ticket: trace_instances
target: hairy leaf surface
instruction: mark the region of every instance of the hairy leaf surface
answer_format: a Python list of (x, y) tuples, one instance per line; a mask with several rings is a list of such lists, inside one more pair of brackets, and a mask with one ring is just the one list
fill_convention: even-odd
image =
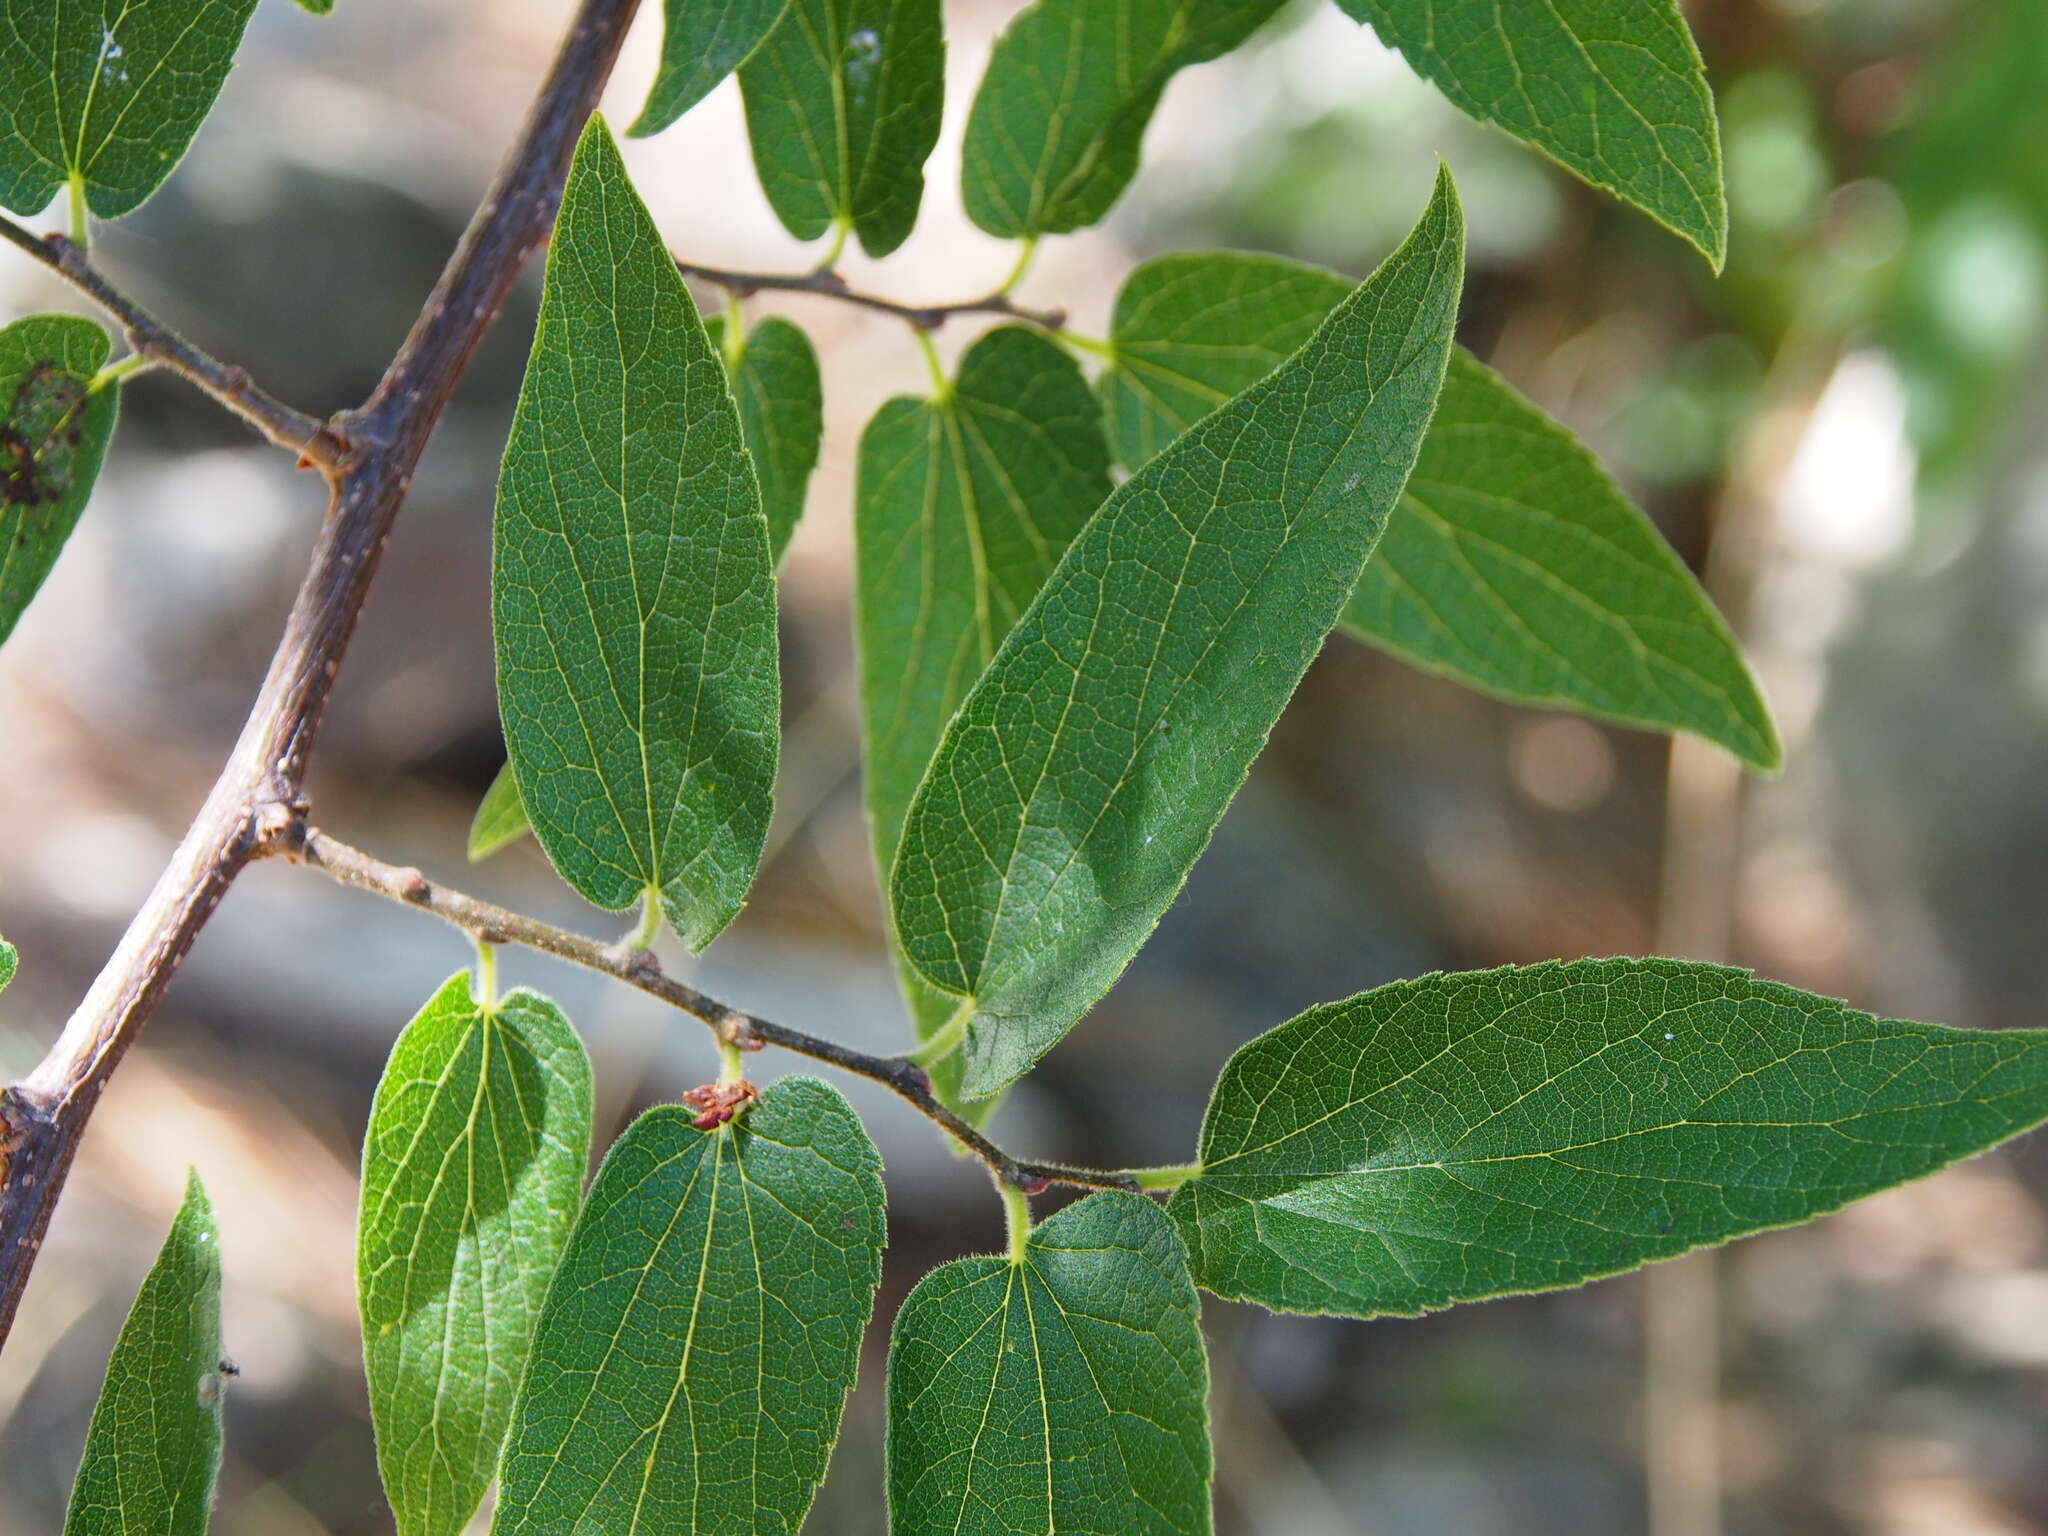
[(709, 944), (739, 910), (760, 861), (770, 814), (780, 734), (775, 592), (766, 521), (727, 377), (675, 266), (625, 172), (603, 119), (594, 116), (576, 151), (547, 260), (540, 317), (498, 486), (493, 584), (498, 689), (509, 756), (534, 833), (564, 879), (595, 905), (618, 911), (654, 889), (670, 922), (694, 950)]
[(196, 1173), (191, 1173), (180, 1209), (118, 1337), (93, 1414), (64, 1524), (65, 1536), (204, 1536), (210, 1518), (221, 1455), (221, 1418), (223, 1395), (220, 1256), (210, 1203)]
[(514, 991), (492, 1009), (476, 1002), (466, 973), (451, 977), (400, 1035), (378, 1088), (365, 1138), (357, 1274), (370, 1404), (382, 1479), (402, 1536), (458, 1536), (492, 1479), (546, 1286), (576, 1213), (591, 1137), (592, 1085), (588, 1059), (574, 1029), (552, 1001), (529, 991)]
[(724, 1536), (789, 1536), (799, 1528), (825, 1470), (879, 1279), (885, 1215), (879, 1156), (844, 1097), (814, 1078), (777, 1081), (737, 1121), (708, 1132), (695, 1129), (690, 1112), (669, 1104), (644, 1113), (608, 1153), (548, 1294), (506, 1454), (494, 1532), (514, 1536), (561, 1532), (717, 1532)]
[(912, 963), (935, 988), (972, 999), (963, 1090), (978, 1097), (1001, 1089), (1049, 1049), (1116, 979), (1179, 889), (1357, 580), (1401, 491), (1440, 391), (1462, 274), (1462, 218), (1447, 173), (1413, 235), (1282, 366), (1189, 431), (1119, 488), (1084, 528), (952, 720), (907, 815), (891, 883), (896, 930)]
[(889, 1358), (888, 1487), (892, 1536), (1037, 1536), (1046, 1532), (1127, 1536), (1194, 1536), (1211, 1530), (1207, 1370), (1196, 1295), (1180, 1243), (1159, 1207), (1141, 1196), (1105, 1191), (1063, 1209), (1033, 1231), (1020, 1258), (978, 1257), (954, 1261), (929, 1273), (905, 1301), (895, 1323)]
[[(861, 668), (864, 786), (878, 872), (887, 879), (908, 805), (952, 715), (1082, 525), (1109, 494), (1108, 452), (1096, 404), (1075, 362), (1047, 337), (1012, 325), (987, 333), (963, 355), (951, 386), (938, 398), (897, 397), (883, 406), (862, 437), (856, 489), (856, 616)], [(927, 986), (907, 964), (898, 967), (920, 1037), (928, 1036), (953, 1014), (958, 1000)], [(941, 1087), (950, 1087), (958, 1067), (941, 1063)]]
[(663, 44), (656, 77), (641, 115), (626, 131), (635, 138), (655, 134), (674, 123), (752, 55), (790, 5), (790, 0), (665, 0)]
[(1826, 999), (1718, 966), (1662, 959), (1613, 959), (1429, 976), (1312, 1009), (1244, 1046), (1225, 1068), (1202, 1127), (1200, 1176), (1177, 1191), (1169, 1208), (1187, 1241), (1197, 1282), (1219, 1295), (1286, 1311), (1402, 1316), (1486, 1297), (1570, 1286), (1751, 1233), (1802, 1221), (1986, 1149), (2048, 1117), (2048, 1030), (1973, 1031), (1877, 1018)]
[(778, 567), (803, 513), (810, 478), (818, 459), (823, 433), (822, 381), (817, 357), (805, 331), (785, 319), (774, 316), (757, 324), (738, 349), (727, 349), (723, 316), (707, 320), (708, 338), (726, 359), (740, 413), (743, 436), (753, 460), (770, 532), (770, 561)]
[(1278, 10), (1282, 0), (1037, 0), (1015, 17), (996, 45), (971, 108), (963, 150), (962, 185), (965, 207), (975, 223), (992, 234), (1016, 239), (1092, 226), (1110, 209), (1137, 171), (1144, 132), (1166, 86), (1178, 71), (1231, 51)]
[(4, 643), (54, 565), (89, 498), (118, 417), (118, 386), (91, 391), (92, 380), (107, 359), (111, 344), (98, 324), (77, 317), (49, 315), (26, 318), (0, 329), (0, 643)]
[(468, 834), (467, 853), (471, 863), (481, 862), (529, 834), (530, 826), (511, 765), (508, 761), (496, 775), (479, 803)]
[(793, 0), (781, 21), (739, 73), (757, 174), (778, 217), (797, 239), (814, 240), (843, 220), (871, 256), (885, 255), (901, 244), (915, 223), (924, 185), (923, 167), (938, 137), (943, 101), (944, 46), (939, 0)]
[[(1341, 621), (1345, 630), (1414, 664), (1518, 704), (1565, 708), (1617, 723), (1696, 733), (1762, 770), (1778, 767), (1780, 752), (1772, 720), (1732, 634), (1684, 564), (1578, 441), (1470, 355), (1457, 350), (1415, 471)], [(1273, 257), (1186, 252), (1147, 263), (1133, 272), (1119, 295), (1111, 338), (1116, 358), (1099, 383), (1120, 456), (1135, 468), (1204, 415), (1277, 364), (1350, 289), (1339, 275)]]
[(1463, 111), (1527, 141), (1588, 181), (1630, 202), (1694, 245), (1719, 269), (1726, 252), (1726, 210), (1716, 114), (1701, 57), (1674, 0), (1553, 0), (1502, 5), (1493, 0), (1337, 0), (1347, 13), (1370, 26)]
[(20, 214), (37, 214), (76, 176), (91, 212), (108, 219), (130, 212), (153, 194), (182, 158), (225, 80), (256, 0), (0, 0), (0, 203)]

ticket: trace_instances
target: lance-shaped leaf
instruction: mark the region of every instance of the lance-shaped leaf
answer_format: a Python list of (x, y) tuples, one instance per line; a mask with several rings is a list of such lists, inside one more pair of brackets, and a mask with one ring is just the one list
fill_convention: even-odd
[[(1020, 327), (1002, 327), (980, 338), (961, 359), (955, 380), (935, 398), (897, 397), (883, 406), (861, 439), (856, 490), (856, 623), (860, 652), (865, 796), (878, 871), (887, 879), (906, 811), (950, 718), (1080, 528), (1111, 491), (1107, 448), (1096, 403), (1074, 361), (1048, 338)], [(898, 967), (920, 1037), (929, 1036), (952, 1015), (959, 1001), (926, 985), (908, 965)], [(954, 1058), (938, 1069), (942, 1088), (958, 1075)]]
[(221, 1457), (221, 1416), (225, 1382), (221, 1334), (221, 1264), (211, 1208), (197, 1174), (192, 1172), (178, 1213), (117, 1340), (95, 1408), (64, 1524), (65, 1536), (205, 1536)]
[(493, 590), (498, 689), (509, 756), (535, 836), (566, 880), (595, 905), (618, 911), (651, 890), (686, 943), (701, 950), (737, 914), (760, 861), (770, 814), (779, 740), (775, 592), (767, 525), (725, 370), (601, 118), (593, 117), (577, 148), (548, 255), (541, 314), (498, 484)]
[(357, 1274), (371, 1413), (383, 1481), (401, 1536), (454, 1536), (466, 1527), (493, 1475), (546, 1286), (577, 1211), (591, 1135), (592, 1083), (584, 1047), (556, 1004), (532, 992), (514, 991), (493, 1008), (477, 1003), (462, 973), (448, 980), (400, 1035), (376, 1093), (365, 1138)]
[(1179, 889), (1357, 580), (1401, 491), (1440, 390), (1462, 275), (1462, 217), (1447, 173), (1413, 235), (1281, 367), (1195, 427), (1121, 486), (1084, 528), (952, 720), (907, 815), (891, 883), (896, 930), (910, 960), (934, 987), (974, 1001), (966, 1020), (966, 1093), (996, 1092), (1051, 1047), (1116, 979)]
[(814, 240), (836, 225), (852, 229), (869, 255), (883, 256), (904, 242), (915, 222), (923, 189), (923, 167), (938, 137), (943, 101), (944, 48), (939, 0), (793, 0), (781, 21), (739, 73), (758, 178), (776, 214), (797, 239)]
[(1278, 10), (1282, 0), (1037, 0), (1015, 18), (998, 40), (971, 108), (963, 148), (962, 183), (964, 206), (975, 223), (992, 234), (1019, 239), (1094, 225), (1118, 199), (1138, 169), (1143, 134), (1166, 86), (1179, 70), (1228, 53)]
[(1975, 1031), (1875, 1018), (1839, 1003), (1718, 966), (1661, 959), (1613, 959), (1424, 977), (1312, 1009), (1243, 1047), (1224, 1069), (1202, 1127), (1200, 1176), (1176, 1191), (1170, 1209), (1188, 1243), (1197, 1282), (1220, 1295), (1288, 1311), (1410, 1315), (1464, 1301), (1576, 1285), (1698, 1247), (1805, 1220), (1984, 1150), (2048, 1117), (2048, 1030)]
[(918, 1284), (897, 1314), (889, 1355), (887, 1475), (892, 1536), (1038, 1536), (1049, 1531), (1137, 1536), (1198, 1536), (1211, 1530), (1207, 1371), (1197, 1299), (1180, 1242), (1160, 1209), (1142, 1196), (1105, 1191), (1065, 1208), (1032, 1231), (1019, 1256), (962, 1259), (935, 1269)]
[[(1515, 703), (1568, 709), (1616, 723), (1697, 733), (1759, 769), (1777, 768), (1781, 756), (1772, 720), (1734, 638), (1689, 570), (1578, 440), (1461, 350), (1454, 353), (1435, 417), (1399, 506), (1344, 613), (1345, 630), (1418, 666)], [(1119, 454), (1132, 467), (1142, 464), (1207, 412), (1279, 363), (1350, 289), (1338, 274), (1276, 258), (1228, 253), (1186, 253), (1151, 261), (1132, 272), (1119, 295), (1111, 339), (1115, 358), (1099, 385)]]
[(1701, 57), (1674, 0), (1560, 0), (1502, 5), (1495, 0), (1337, 0), (1347, 13), (1370, 26), (1463, 111), (1530, 143), (1583, 178), (1641, 209), (1698, 248), (1719, 269), (1726, 252), (1726, 210), (1716, 114)]
[(91, 211), (105, 218), (121, 216), (144, 202), (171, 173), (210, 110), (233, 60), (256, 0), (4, 0), (0, 13), (0, 203), (22, 215), (40, 212), (66, 184), (77, 182)]
[(818, 459), (823, 431), (822, 383), (817, 356), (806, 334), (793, 323), (775, 316), (760, 322), (736, 347), (727, 345), (724, 316), (707, 320), (708, 338), (726, 359), (740, 414), (743, 436), (753, 460), (770, 532), (770, 561), (778, 567), (803, 513), (810, 477)]
[(508, 1536), (563, 1532), (717, 1532), (724, 1536), (788, 1536), (799, 1528), (826, 1468), (879, 1278), (885, 1219), (879, 1157), (856, 1116), (837, 1091), (810, 1077), (777, 1081), (735, 1122), (702, 1132), (685, 1109), (662, 1105), (641, 1116), (608, 1154), (550, 1288), (503, 1463), (495, 1532)]
[(467, 853), (471, 863), (481, 862), (530, 833), (530, 826), (510, 762), (499, 770), (480, 801), (468, 834)]
[(110, 340), (98, 324), (75, 317), (51, 315), (26, 318), (0, 329), (0, 642), (4, 642), (48, 574), (87, 504), (118, 415), (118, 387), (92, 388), (94, 376), (107, 360)]
[(626, 131), (633, 137), (653, 135), (674, 123), (752, 55), (790, 5), (790, 0), (665, 0), (663, 44), (656, 76), (641, 115)]

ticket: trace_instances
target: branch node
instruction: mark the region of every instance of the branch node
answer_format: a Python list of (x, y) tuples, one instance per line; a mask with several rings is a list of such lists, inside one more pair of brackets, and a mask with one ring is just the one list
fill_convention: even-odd
[(433, 892), (431, 883), (422, 871), (415, 867), (407, 867), (400, 870), (398, 889), (401, 899), (416, 905), (424, 905), (431, 901)]

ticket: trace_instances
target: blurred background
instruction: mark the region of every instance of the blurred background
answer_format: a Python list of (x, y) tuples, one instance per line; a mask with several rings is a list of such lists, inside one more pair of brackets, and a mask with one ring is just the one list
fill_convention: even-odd
[[(1194, 245), (1267, 249), (1365, 273), (1414, 220), (1440, 153), (1458, 174), (1473, 234), (1462, 338), (1596, 447), (1738, 618), (1788, 742), (1784, 777), (1738, 787), (1709, 754), (1681, 754), (1670, 816), (1661, 740), (1497, 705), (1338, 639), (1315, 666), (1184, 895), (1122, 984), (1000, 1111), (997, 1136), (1012, 1148), (1112, 1166), (1186, 1160), (1213, 1075), (1234, 1047), (1307, 1005), (1430, 969), (1666, 948), (1725, 957), (1880, 1013), (1977, 1026), (2040, 1025), (2048, 826), (2048, 0), (1695, 0), (1688, 7), (1720, 99), (1733, 223), (1728, 271), (1453, 109), (1333, 6), (1304, 0), (1239, 54), (1181, 76), (1151, 127), (1143, 175), (1103, 228), (1047, 243), (1021, 295), (1100, 335), (1120, 276), (1143, 256)], [(1644, 1473), (1717, 1443), (1727, 1531), (1950, 1536), (2048, 1530), (2048, 1144), (2041, 1137), (1816, 1224), (1730, 1248), (1675, 1304), (1638, 1276), (1406, 1322), (1278, 1318), (1212, 1301), (1220, 1529), (1236, 1536), (1649, 1532)], [(111, 1341), (194, 1163), (220, 1211), (236, 1382), (217, 1530), (224, 1536), (372, 1536), (392, 1529), (378, 1494), (351, 1287), (357, 1141), (389, 1042), (468, 948), (439, 925), (289, 868), (257, 866), (236, 885), (97, 1114), (0, 1369), (0, 1536), (55, 1531)], [(97, 970), (211, 781), (255, 690), (323, 507), (320, 485), (173, 378), (137, 381), (90, 514), (0, 660), (0, 924), (24, 960), (0, 1007), (0, 1071), (27, 1071)], [(293, 403), (321, 413), (362, 399), (396, 345), (514, 129), (566, 21), (567, 0), (345, 0), (326, 21), (265, 0), (215, 116), (164, 193), (102, 237), (97, 254), (142, 301)], [(469, 871), (464, 830), (502, 755), (491, 685), (487, 547), (494, 475), (531, 329), (538, 261), (459, 394), (419, 474), (323, 732), (312, 788), (319, 823), (372, 851), (585, 931), (624, 926), (571, 898), (530, 843)], [(921, 388), (924, 365), (900, 325), (819, 299), (749, 302), (805, 324), (824, 358), (829, 435), (782, 584), (787, 737), (771, 856), (746, 914), (705, 958), (664, 960), (735, 1004), (880, 1050), (905, 1040), (861, 814), (849, 612), (851, 475), (859, 429), (888, 393)], [(930, 1265), (1000, 1239), (986, 1180), (894, 1100), (850, 1084), (889, 1165), (892, 1244), (865, 1372), (809, 1531), (880, 1534), (881, 1356), (895, 1303)], [(796, 272), (817, 259), (784, 236), (755, 185), (732, 81), (675, 128), (627, 148), (632, 171), (679, 254), (713, 265)], [(921, 303), (982, 293), (1013, 260), (958, 212), (957, 135), (980, 66), (1016, 0), (949, 0), (949, 114), (916, 235), (885, 265), (847, 259), (855, 284)], [(512, 952), (506, 970), (560, 998), (589, 1040), (598, 1076), (600, 1136), (716, 1071), (708, 1033), (641, 996)], [(1681, 1381), (1719, 1344), (1721, 1383), (1704, 1416), (1645, 1408), (1645, 1313), (1664, 1318), (1655, 1375)], [(629, 121), (652, 76), (659, 20), (648, 0), (606, 104)], [(78, 304), (28, 261), (0, 258), (0, 317)], [(937, 338), (950, 359), (976, 332), (957, 323)], [(1654, 1536), (1699, 1533), (1668, 1508)]]

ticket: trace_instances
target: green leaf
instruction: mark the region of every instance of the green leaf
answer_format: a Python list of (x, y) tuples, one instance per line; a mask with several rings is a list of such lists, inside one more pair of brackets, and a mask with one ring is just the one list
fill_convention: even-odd
[[(1461, 350), (1453, 355), (1437, 411), (1405, 493), (1344, 614), (1344, 629), (1423, 668), (1518, 704), (1565, 708), (1616, 723), (1697, 733), (1761, 770), (1777, 768), (1781, 756), (1773, 724), (1735, 639), (1683, 563), (1577, 439)], [(1350, 289), (1343, 277), (1274, 257), (1187, 252), (1146, 263), (1131, 274), (1118, 297), (1111, 339), (1114, 361), (1099, 383), (1119, 454), (1139, 466), (1213, 408), (1277, 364)]]
[(761, 321), (736, 349), (725, 347), (725, 318), (713, 317), (705, 322), (709, 341), (725, 356), (739, 410), (744, 439), (753, 459), (769, 529), (771, 562), (778, 567), (803, 513), (810, 477), (818, 459), (823, 433), (822, 383), (817, 356), (806, 334), (792, 322), (774, 317)]
[(985, 232), (1013, 239), (1068, 232), (1097, 223), (1120, 196), (1138, 169), (1143, 134), (1167, 84), (1180, 69), (1219, 57), (1237, 46), (1278, 10), (1283, 0), (1038, 0), (1018, 14), (996, 44), (970, 111), (963, 148), (962, 187), (966, 212)]
[(1278, 369), (1200, 423), (1121, 486), (1082, 531), (953, 719), (909, 811), (891, 882), (896, 930), (912, 963), (934, 987), (974, 1001), (966, 1027), (965, 1093), (989, 1095), (1028, 1068), (1108, 989), (1173, 899), (1357, 580), (1401, 491), (1440, 390), (1462, 277), (1462, 217), (1447, 173), (1411, 238)]
[(319, 15), (331, 14), (333, 7), (334, 0), (296, 0), (301, 8), (312, 14)]
[(18, 966), (18, 952), (17, 947), (0, 938), (0, 989), (4, 989), (14, 979)]
[(652, 135), (673, 124), (751, 56), (788, 8), (791, 0), (666, 0), (664, 7), (664, 39), (657, 74), (643, 112), (627, 131), (632, 138)]
[[(862, 437), (856, 484), (856, 627), (859, 640), (866, 804), (878, 871), (887, 879), (906, 811), (950, 718), (1080, 528), (1110, 492), (1108, 453), (1098, 409), (1077, 366), (1054, 342), (1014, 325), (983, 335), (962, 357), (955, 380), (936, 398), (897, 397), (883, 406)], [(906, 963), (898, 968), (920, 1037), (928, 1037), (952, 1016), (958, 1001), (927, 986)], [(947, 1064), (938, 1073), (942, 1090), (953, 1087), (958, 1067)]]
[(20, 214), (37, 214), (75, 177), (92, 212), (106, 219), (126, 214), (151, 196), (182, 158), (225, 80), (256, 0), (1, 0), (5, 14), (0, 24), (0, 203)]
[(119, 1334), (93, 1414), (64, 1525), (65, 1536), (205, 1536), (212, 1507), (221, 1454), (221, 1415), (225, 1384), (221, 1335), (221, 1265), (211, 1207), (195, 1171), (166, 1240)]
[(577, 148), (549, 252), (538, 326), (498, 484), (493, 582), (498, 688), (510, 760), (537, 838), (567, 882), (596, 906), (619, 911), (654, 889), (670, 922), (693, 949), (709, 944), (738, 911), (759, 864), (769, 819), (779, 741), (775, 593), (766, 520), (723, 365), (600, 117), (593, 117)]
[(1543, 4), (1500, 5), (1494, 0), (1337, 0), (1351, 17), (1370, 26), (1463, 111), (1530, 143), (1583, 178), (1639, 208), (1698, 248), (1719, 269), (1725, 257), (1727, 219), (1716, 114), (1701, 57), (1674, 0), (1648, 0), (1619, 6), (1610, 0), (1550, 0)]
[(640, 1116), (608, 1154), (549, 1291), (507, 1450), (494, 1532), (507, 1536), (563, 1532), (717, 1532), (721, 1536), (787, 1536), (798, 1529), (825, 1470), (879, 1279), (885, 1217), (879, 1158), (854, 1112), (836, 1091), (813, 1078), (792, 1076), (773, 1085), (734, 1123), (702, 1132), (679, 1106), (663, 1105)]
[(781, 22), (739, 72), (757, 175), (776, 214), (798, 240), (815, 240), (836, 225), (856, 232), (864, 249), (875, 257), (901, 245), (915, 223), (924, 185), (922, 168), (938, 137), (943, 101), (944, 48), (939, 0), (794, 0)]
[(49, 315), (26, 318), (0, 329), (0, 644), (4, 642), (48, 575), (84, 509), (101, 466), (118, 414), (118, 388), (91, 389), (94, 376), (107, 360), (110, 346), (106, 332), (94, 322), (70, 316)]
[(1039, 1536), (1042, 1532), (1114, 1533), (1118, 1536), (1196, 1536), (1211, 1530), (1207, 1373), (1197, 1299), (1180, 1243), (1158, 1206), (1141, 1196), (1105, 1191), (1063, 1209), (1032, 1232), (1020, 1256), (958, 1259), (929, 1273), (905, 1301), (896, 1319), (889, 1356), (887, 1466), (891, 1536)]
[(470, 862), (478, 864), (527, 835), (531, 829), (511, 765), (508, 761), (494, 778), (478, 806), (469, 832), (467, 852)]
[(376, 1093), (365, 1138), (357, 1274), (370, 1403), (381, 1475), (402, 1536), (454, 1536), (466, 1527), (493, 1475), (543, 1296), (577, 1210), (591, 1136), (592, 1083), (584, 1047), (556, 1004), (535, 993), (516, 990), (491, 1009), (475, 1001), (466, 972), (446, 982), (400, 1035)]
[(1986, 1149), (2048, 1117), (2048, 1030), (1973, 1031), (1874, 1018), (1839, 1003), (1718, 966), (1661, 959), (1610, 959), (1425, 977), (1312, 1009), (1244, 1046), (1223, 1070), (1201, 1132), (1201, 1174), (1174, 1194), (1170, 1210), (1189, 1246), (1197, 1282), (1218, 1294), (1286, 1311), (1401, 1316), (1493, 1296), (1573, 1286), (1702, 1246), (1806, 1220)]

